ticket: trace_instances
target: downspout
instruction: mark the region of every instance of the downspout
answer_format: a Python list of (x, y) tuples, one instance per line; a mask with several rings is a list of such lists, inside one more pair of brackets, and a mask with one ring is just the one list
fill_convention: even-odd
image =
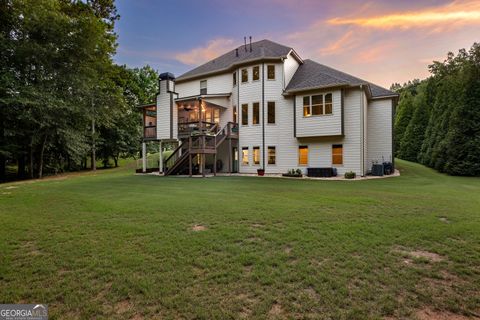
[(364, 85), (360, 84), (361, 95), (360, 96), (360, 102), (361, 110), (360, 108), (361, 114), (361, 176), (365, 176), (365, 165), (364, 160), (365, 162), (364, 156), (365, 148), (365, 144), (364, 119), (364, 95), (363, 86)]
[(262, 169), (265, 170), (265, 124), (264, 120), (265, 116), (264, 111), (264, 104), (265, 100), (264, 89), (265, 85), (264, 78), (265, 80), (264, 67), (264, 61), (262, 64)]
[(237, 172), (240, 172), (240, 108), (241, 110), (240, 101), (240, 73), (239, 75), (240, 69), (237, 69), (236, 75), (237, 79), (237, 128), (238, 132), (237, 149)]

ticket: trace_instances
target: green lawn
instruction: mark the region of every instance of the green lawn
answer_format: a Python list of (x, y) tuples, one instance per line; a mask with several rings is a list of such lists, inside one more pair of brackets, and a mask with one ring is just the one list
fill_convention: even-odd
[(457, 314), (472, 317), (480, 312), (480, 179), (445, 176), (416, 164), (398, 161), (402, 177), (364, 181), (306, 181), (249, 177), (183, 178), (133, 175), (134, 167), (103, 170), (95, 174), (74, 174), (67, 178), (0, 185), (0, 303), (48, 303), (51, 318), (217, 319), (260, 318), (365, 319), (396, 319)]

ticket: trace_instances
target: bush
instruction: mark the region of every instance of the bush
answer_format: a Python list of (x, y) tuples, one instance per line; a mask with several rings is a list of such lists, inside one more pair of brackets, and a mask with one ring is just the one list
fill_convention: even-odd
[(352, 179), (356, 178), (356, 173), (352, 171), (348, 171), (350, 172), (346, 172), (344, 175), (345, 179)]
[(282, 174), (282, 176), (289, 177), (302, 177), (303, 175), (301, 170), (299, 169), (289, 169), (287, 173), (286, 174)]

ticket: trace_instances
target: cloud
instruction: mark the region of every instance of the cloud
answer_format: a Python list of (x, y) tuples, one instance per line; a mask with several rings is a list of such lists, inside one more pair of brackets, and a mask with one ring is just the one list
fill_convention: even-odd
[(465, 1), (454, 1), (441, 7), (424, 9), (417, 11), (411, 11), (379, 15), (363, 18), (333, 18), (326, 21), (331, 25), (353, 25), (363, 27), (386, 29), (398, 28), (405, 29), (424, 27), (429, 27), (439, 25), (451, 26), (452, 24), (461, 25), (475, 23), (480, 24), (480, 1), (476, 0), (469, 0)]
[(234, 40), (230, 39), (222, 38), (218, 38), (209, 41), (205, 46), (194, 48), (187, 52), (174, 54), (174, 58), (179, 61), (185, 64), (190, 65), (198, 65), (208, 61), (215, 58), (220, 55), (226, 52), (231, 48), (233, 48)]

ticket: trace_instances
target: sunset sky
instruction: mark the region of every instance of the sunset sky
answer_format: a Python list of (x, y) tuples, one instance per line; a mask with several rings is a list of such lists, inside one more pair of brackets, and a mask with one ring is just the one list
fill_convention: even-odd
[(475, 41), (480, 42), (480, 0), (446, 1), (442, 0), (364, 1), (347, 0), (341, 1), (297, 0), (247, 0), (243, 1), (213, 0), (193, 1), (171, 0), (158, 1), (150, 0), (118, 0), (117, 5), (121, 19), (117, 23), (116, 30), (119, 36), (119, 45), (115, 59), (117, 63), (139, 68), (147, 63), (160, 72), (168, 71), (178, 75), (242, 44), (244, 36), (252, 36), (254, 42), (265, 38), (294, 48), (303, 59), (311, 59), (387, 87), (394, 82), (403, 82), (416, 78), (428, 77), (428, 64), (435, 60), (443, 60), (448, 51), (456, 52), (461, 48), (469, 48)]

